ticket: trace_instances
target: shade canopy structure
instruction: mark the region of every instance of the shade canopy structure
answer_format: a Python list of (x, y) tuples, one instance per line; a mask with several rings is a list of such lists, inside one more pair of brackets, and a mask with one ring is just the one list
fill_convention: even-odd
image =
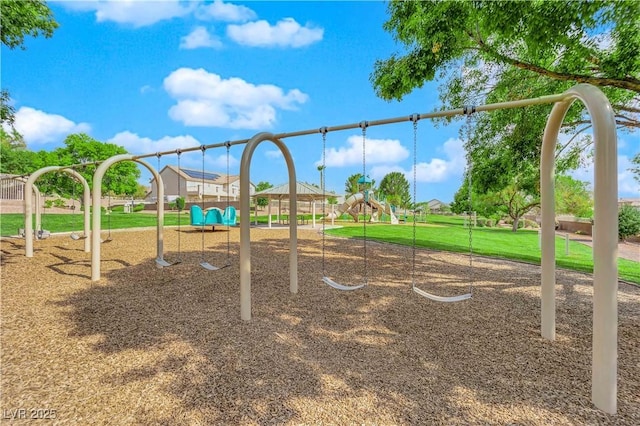
[[(315, 201), (323, 201), (329, 197), (337, 197), (337, 194), (327, 191), (323, 192), (321, 188), (304, 182), (296, 182), (297, 202), (306, 201), (312, 203), (312, 226), (315, 227)], [(270, 200), (278, 200), (277, 218), (281, 218), (281, 200), (289, 200), (289, 183), (285, 183), (280, 185), (269, 188), (251, 195), (254, 199), (261, 198), (266, 198)], [(269, 219), (268, 226), (271, 227), (271, 204), (269, 201), (268, 210)], [(295, 215), (297, 212), (289, 212)]]

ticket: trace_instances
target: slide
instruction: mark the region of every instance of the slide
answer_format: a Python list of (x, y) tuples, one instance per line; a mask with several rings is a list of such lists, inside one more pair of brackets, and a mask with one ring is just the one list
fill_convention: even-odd
[[(333, 219), (337, 218), (346, 212), (352, 216), (357, 223), (359, 210), (354, 208), (365, 201), (363, 193), (357, 193), (347, 198), (345, 202), (338, 206), (334, 212), (327, 215), (325, 219)], [(369, 192), (368, 197), (368, 203), (379, 212), (381, 211), (389, 215), (391, 219), (391, 224), (398, 224), (398, 219), (392, 211), (391, 205), (375, 198), (373, 192)], [(371, 217), (372, 223), (377, 221), (378, 212), (374, 212)]]
[(337, 207), (333, 213), (329, 213), (326, 217), (326, 219), (335, 219), (339, 217), (346, 212), (352, 216), (357, 223), (358, 221), (358, 211), (354, 207), (365, 201), (362, 193), (357, 193), (347, 198), (344, 203)]
[[(373, 193), (370, 193), (368, 197), (369, 204), (374, 208), (389, 215), (391, 219), (391, 224), (398, 224), (398, 219), (395, 215), (392, 209), (390, 204), (386, 203), (383, 201), (379, 200), (375, 197)], [(373, 222), (377, 221), (377, 214), (373, 214), (371, 218), (372, 223)]]

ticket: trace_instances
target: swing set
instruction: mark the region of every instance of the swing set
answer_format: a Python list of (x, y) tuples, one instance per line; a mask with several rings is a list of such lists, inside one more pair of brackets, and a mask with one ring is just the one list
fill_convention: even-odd
[[(610, 102), (600, 89), (588, 84), (578, 84), (564, 93), (514, 101), (476, 106), (475, 113), (545, 104), (553, 104), (543, 136), (541, 154), (541, 302), (541, 336), (549, 340), (555, 340), (555, 235), (554, 172), (556, 143), (566, 112), (576, 99), (586, 106), (593, 126), (594, 154), (594, 214), (598, 219), (598, 232), (594, 236), (592, 398), (593, 403), (600, 409), (614, 415), (617, 408), (617, 288), (618, 283), (617, 262), (617, 140), (615, 118)], [(250, 187), (249, 180), (251, 159), (257, 146), (264, 141), (273, 142), (282, 153), (288, 169), (291, 211), (295, 211), (297, 205), (295, 169), (292, 156), (282, 139), (319, 133), (314, 129), (276, 134), (261, 132), (248, 139), (209, 145), (205, 149), (218, 147), (245, 144), (240, 165), (240, 317), (247, 321), (251, 319)], [(159, 174), (141, 160), (156, 154), (135, 155), (121, 154), (104, 161), (96, 170), (94, 177), (93, 198), (92, 269), (91, 280), (100, 280), (100, 246), (99, 187), (105, 172), (113, 164), (120, 161), (135, 161), (148, 168), (158, 181), (158, 199), (162, 201), (164, 194)], [(450, 110), (327, 127), (321, 133), (359, 128), (365, 133), (367, 127), (410, 121), (415, 125), (419, 119), (451, 117), (470, 114), (468, 107)], [(297, 223), (293, 220), (289, 225), (289, 287), (292, 294), (298, 293), (297, 258)], [(35, 174), (29, 177), (25, 186), (25, 245), (27, 257), (33, 257), (33, 240), (31, 220), (32, 210), (31, 196)], [(457, 296), (439, 296), (428, 293), (418, 287), (415, 278), (412, 282), (413, 291), (425, 297), (443, 302), (465, 300), (471, 297), (471, 286), (468, 293)], [(158, 260), (163, 257), (163, 203), (158, 202), (157, 246)], [(364, 224), (363, 258), (366, 266), (366, 224)], [(473, 267), (473, 249), (470, 237), (470, 267)], [(362, 287), (367, 284), (367, 270), (365, 266)], [(185, 152), (203, 149), (199, 146), (181, 150)], [(323, 278), (328, 276), (323, 269)]]

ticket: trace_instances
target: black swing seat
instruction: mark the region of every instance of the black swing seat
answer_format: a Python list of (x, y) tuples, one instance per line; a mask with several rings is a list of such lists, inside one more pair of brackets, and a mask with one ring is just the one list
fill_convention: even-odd
[(324, 277), (323, 276), (322, 281), (333, 288), (343, 291), (348, 291), (357, 290), (363, 288), (366, 284), (362, 284), (353, 286), (349, 286), (337, 283), (330, 278), (328, 277)]

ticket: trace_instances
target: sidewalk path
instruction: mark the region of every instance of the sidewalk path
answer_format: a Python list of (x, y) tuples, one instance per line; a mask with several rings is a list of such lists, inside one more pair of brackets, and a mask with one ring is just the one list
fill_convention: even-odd
[[(618, 257), (630, 260), (637, 262), (640, 262), (640, 244), (636, 243), (628, 242), (619, 242), (618, 247)], [(592, 236), (588, 235), (582, 235), (569, 233), (569, 239), (572, 241), (578, 242), (592, 247)], [(559, 231), (558, 230), (557, 235), (563, 236), (567, 234), (567, 232)]]

